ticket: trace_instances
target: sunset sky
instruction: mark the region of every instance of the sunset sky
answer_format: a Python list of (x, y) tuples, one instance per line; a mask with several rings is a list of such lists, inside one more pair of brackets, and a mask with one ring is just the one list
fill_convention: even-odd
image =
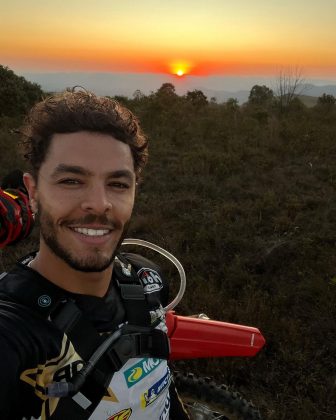
[(175, 73), (179, 71), (193, 75), (271, 75), (277, 73), (282, 66), (295, 66), (304, 69), (305, 76), (332, 79), (336, 79), (336, 0), (307, 1), (303, 0), (180, 0), (77, 0), (59, 1), (37, 0), (11, 0), (2, 2), (0, 9), (1, 34), (0, 39), (0, 63), (16, 71), (28, 71), (39, 72), (54, 71)]

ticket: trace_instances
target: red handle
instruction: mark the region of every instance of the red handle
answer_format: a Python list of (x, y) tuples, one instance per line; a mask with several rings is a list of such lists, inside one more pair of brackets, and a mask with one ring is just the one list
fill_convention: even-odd
[(173, 311), (168, 311), (166, 315), (166, 320), (171, 349), (170, 360), (201, 358), (235, 356), (253, 356), (257, 354), (265, 344), (265, 339), (257, 328), (217, 321), (201, 319), (175, 315)]

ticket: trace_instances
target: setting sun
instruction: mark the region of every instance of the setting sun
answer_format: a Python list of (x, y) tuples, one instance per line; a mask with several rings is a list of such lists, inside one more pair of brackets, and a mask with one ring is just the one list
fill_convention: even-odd
[(177, 60), (169, 63), (169, 69), (170, 73), (180, 77), (188, 75), (191, 71), (193, 66), (192, 66), (191, 62), (184, 60)]

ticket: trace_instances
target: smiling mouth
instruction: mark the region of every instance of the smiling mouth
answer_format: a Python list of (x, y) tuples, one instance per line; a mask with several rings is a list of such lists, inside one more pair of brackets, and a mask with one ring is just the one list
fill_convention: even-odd
[(112, 231), (109, 229), (101, 229), (83, 228), (71, 228), (71, 227), (69, 228), (75, 232), (76, 232), (85, 236), (94, 237), (101, 237), (105, 235), (107, 235)]

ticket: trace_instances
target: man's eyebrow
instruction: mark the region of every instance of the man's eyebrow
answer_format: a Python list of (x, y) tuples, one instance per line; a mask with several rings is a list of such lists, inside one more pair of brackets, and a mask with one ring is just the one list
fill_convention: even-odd
[(112, 178), (127, 178), (131, 180), (132, 180), (136, 177), (135, 176), (134, 172), (124, 169), (126, 170), (118, 170), (107, 173), (107, 177)]
[[(76, 174), (74, 175), (90, 176), (94, 174), (91, 171), (80, 166), (75, 165), (59, 164), (55, 169), (52, 174), (51, 176), (54, 178), (60, 175), (67, 173)], [(135, 175), (132, 171), (125, 169), (119, 169), (121, 170), (111, 171), (109, 172), (105, 175), (109, 178), (127, 178), (131, 180), (133, 180), (135, 176)]]
[(54, 170), (51, 175), (52, 177), (56, 177), (62, 174), (66, 173), (70, 173), (78, 175), (89, 175), (93, 174), (89, 171), (85, 169), (80, 166), (63, 164), (58, 164)]

